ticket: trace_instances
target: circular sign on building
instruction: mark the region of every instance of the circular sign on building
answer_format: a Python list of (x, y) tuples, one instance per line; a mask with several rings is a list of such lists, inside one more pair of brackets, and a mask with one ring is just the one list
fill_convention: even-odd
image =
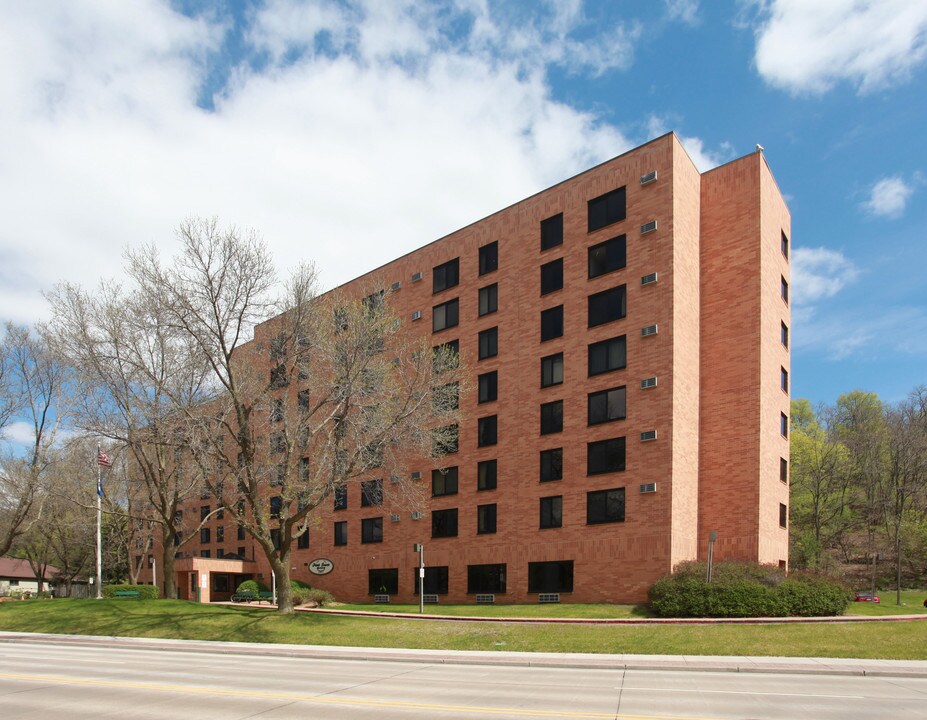
[(319, 575), (324, 575), (330, 573), (334, 568), (334, 564), (331, 560), (324, 558), (319, 558), (308, 563), (309, 570), (312, 574)]

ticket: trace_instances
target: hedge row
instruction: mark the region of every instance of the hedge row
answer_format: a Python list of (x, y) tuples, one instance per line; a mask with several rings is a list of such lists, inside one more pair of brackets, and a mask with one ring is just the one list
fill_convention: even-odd
[(656, 582), (649, 591), (650, 606), (660, 617), (778, 617), (843, 615), (852, 597), (851, 589), (837, 578), (796, 571), (788, 575), (776, 566), (729, 562), (713, 564), (711, 584), (706, 581), (706, 563), (691, 562), (680, 565), (672, 574)]
[[(324, 590), (312, 588), (304, 582), (297, 580), (291, 580), (290, 585), (294, 604), (299, 605), (307, 603), (314, 603), (321, 608), (325, 604), (329, 604), (334, 601), (333, 596), (328, 592)], [(237, 592), (250, 591), (256, 594), (260, 592), (269, 592), (269, 588), (265, 584), (255, 580), (245, 580), (237, 587)]]
[(139, 599), (150, 599), (154, 600), (159, 598), (159, 587), (152, 585), (114, 584), (104, 585), (102, 589), (102, 594), (104, 598), (114, 598), (117, 591), (134, 591), (139, 592)]

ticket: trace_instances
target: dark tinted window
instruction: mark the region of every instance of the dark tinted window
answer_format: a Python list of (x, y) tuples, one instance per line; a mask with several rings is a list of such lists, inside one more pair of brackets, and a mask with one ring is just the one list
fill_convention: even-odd
[(376, 480), (365, 481), (361, 483), (361, 506), (374, 506), (381, 505), (383, 501), (383, 483), (382, 479), (374, 479)]
[(547, 449), (540, 452), (540, 481), (543, 482), (553, 481), (562, 479), (562, 448)]
[(480, 317), (497, 311), (498, 307), (498, 284), (493, 284), (479, 289), (478, 306), (478, 311)]
[(625, 419), (626, 415), (626, 388), (622, 386), (588, 394), (588, 421), (590, 425)]
[(540, 225), (541, 237), (541, 251), (563, 244), (563, 214), (561, 213), (553, 216), (542, 221)]
[(459, 282), (459, 257), (448, 262), (433, 268), (433, 292), (439, 292), (451, 287), (456, 286)]
[(556, 291), (563, 287), (563, 258), (552, 261), (541, 266), (541, 295)]
[(594, 294), (588, 297), (588, 326), (592, 327), (625, 317), (626, 313), (626, 286), (622, 285), (618, 287)]
[(492, 327), (479, 333), (479, 358), (480, 360), (495, 356), (498, 354), (498, 328)]
[(493, 459), (492, 460), (480, 461), (478, 464), (478, 490), (489, 490), (497, 488), (497, 460)]
[(458, 466), (454, 466), (446, 468), (432, 470), (432, 496), (440, 496), (457, 494), (458, 490)]
[(433, 538), (458, 536), (458, 511), (456, 507), (452, 509), (432, 511), (432, 536)]
[(334, 509), (337, 510), (346, 509), (348, 505), (347, 491), (347, 487), (343, 485), (335, 487), (333, 495), (334, 499)]
[(587, 524), (593, 524), (616, 522), (623, 522), (625, 518), (625, 488), (620, 488), (591, 492), (587, 493)]
[(784, 458), (780, 458), (780, 481), (784, 483), (788, 483), (788, 461)]
[(590, 376), (596, 375), (626, 367), (626, 336), (624, 335), (588, 345), (588, 371)]
[[(424, 588), (424, 594), (448, 594), (448, 566), (425, 567)], [(417, 567), (414, 571), (414, 594), (418, 595), (419, 589), (419, 571)]]
[(497, 508), (496, 504), (486, 504), (484, 505), (479, 505), (477, 509), (477, 534), (489, 534), (496, 533)]
[(622, 235), (590, 247), (588, 251), (588, 277), (593, 278), (626, 267), (626, 237)]
[(588, 201), (588, 231), (591, 232), (624, 219), (626, 215), (626, 197), (625, 188), (622, 187)]
[(783, 321), (781, 324), (781, 342), (783, 346), (788, 347), (789, 345), (789, 330), (787, 325)]
[(569, 561), (537, 562), (529, 563), (528, 572), (528, 593), (560, 593), (573, 591), (573, 560)]
[(564, 314), (562, 305), (541, 311), (541, 342), (563, 336), (563, 322)]
[(478, 403), (484, 403), (497, 400), (497, 371), (491, 371), (491, 372), (478, 375)]
[(541, 388), (563, 383), (564, 369), (563, 352), (541, 358)]
[(562, 495), (540, 498), (540, 514), (539, 527), (543, 529), (548, 528), (557, 528), (562, 527)]
[(309, 530), (307, 529), (297, 537), (297, 549), (305, 549), (309, 548)]
[(362, 519), (362, 543), (378, 543), (383, 541), (383, 517)]
[(483, 275), (497, 270), (498, 266), (498, 241), (483, 246), (479, 248), (479, 275)]
[(348, 541), (347, 536), (347, 521), (341, 521), (334, 523), (334, 545), (339, 546), (347, 545)]
[(483, 447), (497, 444), (497, 416), (493, 415), (478, 419), (478, 447)]
[(459, 319), (459, 304), (458, 299), (454, 299), (433, 308), (433, 331), (435, 332), (458, 325)]
[(388, 569), (368, 569), (368, 594), (398, 594), (398, 569), (394, 568)]
[(485, 564), (483, 565), (468, 565), (468, 585), (467, 590), (468, 594), (481, 593), (506, 593), (506, 564)]
[(625, 437), (619, 437), (595, 442), (587, 443), (587, 474), (591, 475), (625, 470)]
[(559, 400), (554, 402), (546, 403), (541, 405), (541, 434), (548, 434), (561, 432), (563, 428), (563, 401)]

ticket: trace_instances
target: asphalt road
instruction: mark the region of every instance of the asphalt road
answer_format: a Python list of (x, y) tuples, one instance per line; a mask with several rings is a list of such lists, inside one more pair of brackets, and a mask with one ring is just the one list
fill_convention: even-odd
[(222, 719), (338, 718), (390, 720), (394, 718), (556, 718), (677, 720), (742, 719), (880, 720), (927, 719), (927, 677), (880, 676), (578, 668), (325, 659), (240, 654), (218, 645), (215, 652), (130, 647), (102, 641), (87, 646), (47, 641), (0, 642), (0, 719), (57, 718), (169, 718)]

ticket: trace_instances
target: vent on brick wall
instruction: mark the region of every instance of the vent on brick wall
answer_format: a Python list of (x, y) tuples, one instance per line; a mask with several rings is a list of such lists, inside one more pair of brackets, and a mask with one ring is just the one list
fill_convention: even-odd
[(538, 596), (538, 603), (560, 603), (560, 593), (540, 593)]
[(394, 484), (398, 484), (400, 481), (400, 477), (396, 475), (391, 475), (390, 478), (390, 483)]
[(422, 280), (424, 275), (420, 272), (416, 272), (411, 275), (411, 278), (412, 282), (417, 282)]
[(653, 324), (642, 328), (641, 331), (641, 336), (646, 337), (656, 335), (658, 332), (658, 328), (657, 324)]
[(440, 601), (437, 594), (425, 594), (423, 597), (423, 603), (428, 604), (436, 604)]
[(646, 185), (655, 182), (657, 179), (658, 175), (656, 170), (655, 170), (640, 176), (640, 185)]
[(656, 483), (647, 483), (645, 484), (640, 484), (639, 488), (640, 494), (655, 493), (656, 491)]
[(657, 430), (649, 430), (640, 433), (640, 441), (652, 441), (657, 439)]
[(421, 520), (423, 516), (423, 513), (419, 511), (413, 511), (411, 514), (411, 519), (414, 520)]
[(422, 312), (418, 310), (414, 311), (413, 311), (411, 315), (411, 319), (414, 321), (420, 320), (422, 316)]
[(495, 601), (495, 594), (476, 594), (475, 600), (477, 604), (493, 604)]
[(400, 290), (402, 285), (400, 281), (395, 281), (397, 282), (392, 283), (391, 287), (392, 291), (396, 291)]
[(655, 231), (657, 228), (657, 221), (653, 220), (640, 226), (640, 233), (643, 235)]
[(641, 285), (644, 286), (651, 284), (657, 283), (658, 279), (658, 275), (657, 271), (652, 273), (648, 274), (641, 277)]
[(393, 522), (399, 522), (401, 518), (399, 514), (391, 514), (390, 517), (390, 521)]
[(376, 594), (374, 597), (375, 603), (390, 603), (390, 596), (387, 594)]
[(422, 476), (420, 471), (412, 471), (410, 475), (411, 479), (416, 480), (421, 479)]
[(648, 389), (656, 387), (658, 381), (656, 376), (647, 378), (640, 380), (640, 385), (641, 389)]

